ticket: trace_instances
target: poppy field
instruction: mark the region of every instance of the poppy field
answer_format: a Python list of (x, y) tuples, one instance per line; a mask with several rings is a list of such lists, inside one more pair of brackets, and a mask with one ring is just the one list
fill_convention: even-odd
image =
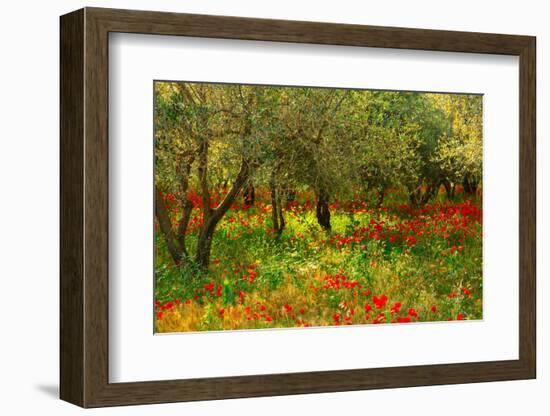
[(408, 324), (416, 322), (475, 320), (483, 318), (481, 136), (481, 96), (463, 95), (165, 82), (155, 83), (155, 284), (154, 315), (156, 333), (377, 324)]

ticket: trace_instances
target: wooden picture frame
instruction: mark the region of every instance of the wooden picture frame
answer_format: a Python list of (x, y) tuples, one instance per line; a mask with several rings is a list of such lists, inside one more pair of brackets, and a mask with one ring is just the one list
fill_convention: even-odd
[[(525, 379), (536, 378), (536, 310), (535, 271), (536, 231), (535, 106), (536, 41), (534, 37), (522, 36), (351, 25), (93, 8), (86, 8), (62, 16), (60, 21), (61, 39), (60, 61), (61, 71), (60, 110), (61, 153), (60, 304), (60, 395), (62, 399), (83, 407), (94, 407), (312, 393)], [(519, 108), (520, 131), (519, 154), (520, 167), (519, 190), (519, 359), (515, 360), (348, 370), (124, 383), (109, 383), (108, 372), (108, 64), (108, 36), (110, 32), (305, 43), (509, 55), (519, 56), (520, 75)]]

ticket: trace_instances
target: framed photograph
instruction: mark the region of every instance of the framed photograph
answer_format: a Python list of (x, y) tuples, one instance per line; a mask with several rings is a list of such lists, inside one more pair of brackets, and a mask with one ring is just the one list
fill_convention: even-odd
[(92, 8), (84, 8), (61, 17), (61, 211), (60, 398), (83, 407), (93, 407), (526, 379), (536, 378), (535, 177), (535, 37)]

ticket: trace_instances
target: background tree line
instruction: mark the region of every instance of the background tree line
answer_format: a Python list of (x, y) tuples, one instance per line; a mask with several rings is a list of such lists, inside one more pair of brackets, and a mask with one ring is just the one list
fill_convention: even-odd
[[(215, 229), (237, 198), (243, 197), (246, 204), (254, 204), (255, 189), (269, 189), (272, 214), (272, 226), (277, 236), (285, 230), (285, 204), (294, 199), (297, 191), (308, 190), (315, 194), (315, 212), (320, 228), (331, 231), (330, 201), (352, 199), (359, 193), (364, 198), (373, 198), (380, 207), (390, 189), (401, 189), (413, 206), (427, 204), (443, 186), (449, 198), (454, 198), (457, 185), (461, 185), (466, 193), (474, 195), (482, 179), (482, 97), (475, 95), (442, 94), (291, 87), (277, 87), (171, 82), (156, 82), (155, 87), (155, 214), (169, 252), (176, 263), (186, 259), (194, 260), (203, 270), (208, 268)], [(192, 189), (202, 198), (202, 223), (198, 232), (195, 253), (191, 254), (186, 243), (187, 228), (195, 205), (190, 197)], [(162, 196), (168, 193), (175, 195), (180, 207), (176, 228)]]

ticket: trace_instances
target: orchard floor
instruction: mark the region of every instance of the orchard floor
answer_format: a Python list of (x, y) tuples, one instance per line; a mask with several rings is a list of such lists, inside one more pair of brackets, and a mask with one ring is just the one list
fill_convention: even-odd
[[(168, 255), (162, 234), (156, 229), (155, 325), (157, 332), (172, 332), (364, 324), (403, 323), (426, 321), (440, 321), (482, 318), (482, 211), (479, 197), (451, 203), (439, 194), (438, 201), (418, 208), (390, 200), (387, 206), (378, 209), (360, 201), (337, 202), (330, 206), (332, 231), (328, 233), (320, 228), (315, 218), (315, 206), (311, 199), (300, 197), (285, 208), (286, 227), (279, 237), (271, 230), (271, 208), (267, 198), (257, 198), (253, 207), (234, 206), (219, 224), (214, 236), (209, 273), (200, 273), (190, 260), (175, 266)], [(193, 211), (187, 238), (189, 249), (193, 252), (197, 231), (202, 221), (199, 208)], [(172, 212), (177, 214), (177, 206), (172, 206)]]

